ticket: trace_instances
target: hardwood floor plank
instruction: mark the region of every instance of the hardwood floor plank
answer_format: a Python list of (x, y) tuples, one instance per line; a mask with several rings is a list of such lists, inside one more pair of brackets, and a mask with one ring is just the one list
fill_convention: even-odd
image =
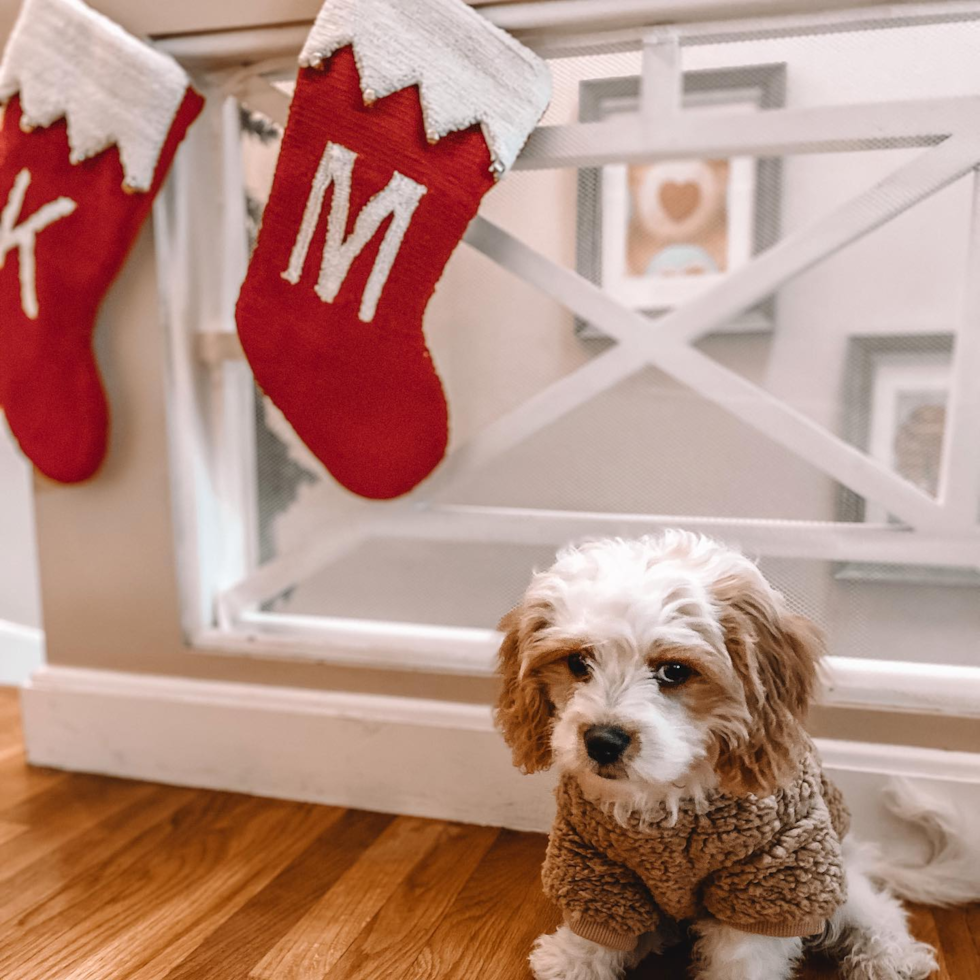
[(249, 974), (255, 980), (321, 980), (342, 955), (416, 865), (426, 859), (445, 827), (443, 822), (398, 816), (325, 895), (319, 900)]
[(24, 867), (17, 873), (6, 878), (0, 891), (0, 929), (12, 919), (22, 916), (66, 887), (83, 874), (99, 867), (130, 846), (132, 842), (159, 823), (169, 820), (176, 811), (191, 801), (195, 794), (194, 790), (159, 787), (142, 797)]
[(152, 789), (152, 784), (97, 775), (70, 773), (63, 773), (57, 783), (21, 802), (5, 809), (4, 819), (52, 829), (59, 821), (74, 823), (91, 815), (102, 817), (107, 807), (112, 808), (116, 800), (126, 800)]
[(161, 891), (161, 884), (154, 882), (152, 861), (172, 857), (174, 866), (169, 875), (182, 877), (180, 842), (195, 834), (219, 836), (222, 820), (226, 822), (245, 809), (245, 800), (239, 797), (206, 794), (196, 796), (168, 820), (157, 823), (108, 860), (77, 877), (42, 903), (7, 923), (0, 931), (0, 977), (56, 976), (71, 969), (81, 958), (99, 948), (102, 943), (126, 928), (137, 916), (141, 901), (151, 902)]
[(30, 828), (27, 824), (0, 821), (0, 846), (9, 841), (27, 832)]
[(391, 897), (327, 974), (328, 980), (389, 980), (400, 975), (399, 970), (416, 957), (499, 834), (499, 829), (453, 824), (446, 826), (432, 851), (413, 868)]
[(968, 977), (963, 977), (950, 971), (932, 909), (924, 906), (909, 903), (906, 907), (909, 912), (909, 924), (912, 935), (917, 939), (933, 946), (937, 952), (938, 969), (929, 980), (972, 980)]
[(966, 914), (971, 936), (976, 947), (980, 950), (980, 902), (966, 907)]
[(85, 875), (29, 915), (16, 935), (15, 949), (0, 951), (0, 975), (6, 980), (34, 980), (48, 975), (63, 980), (121, 980), (125, 977), (162, 975), (184, 956), (224, 918), (231, 914), (323, 829), (330, 812), (312, 805), (290, 804), (217, 794), (202, 794), (164, 826), (142, 836), (135, 858), (129, 853), (103, 866), (99, 875)]
[(0, 744), (20, 740), (21, 720), (19, 701), (15, 700), (0, 701)]
[(162, 904), (67, 976), (64, 980), (101, 980), (110, 974), (119, 980), (160, 980), (191, 953), (217, 927), (258, 893), (314, 839), (339, 817), (340, 811), (333, 808), (277, 801), (256, 801), (258, 807), (255, 819), (240, 831), (236, 829), (220, 861), (219, 870), (195, 875), (195, 880), (171, 901)]
[[(542, 839), (538, 844), (542, 848), (538, 863), (532, 866), (523, 899), (517, 908), (516, 914), (509, 928), (492, 931), (488, 937), (489, 946), (484, 952), (483, 956), (492, 956), (494, 949), (508, 950), (507, 956), (497, 956), (492, 968), (486, 972), (487, 980), (512, 980), (516, 976), (530, 977), (528, 957), (534, 942), (542, 933), (554, 931), (560, 921), (560, 913), (550, 900), (544, 896), (540, 878), (540, 870), (546, 839)], [(472, 963), (458, 965), (453, 975), (460, 980), (473, 969)]]
[(934, 909), (930, 911), (936, 924), (939, 941), (949, 973), (954, 978), (980, 978), (980, 937), (971, 929), (970, 909), (965, 907), (946, 909)]
[(345, 813), (331, 825), (270, 883), (224, 922), (166, 976), (165, 980), (200, 980), (204, 978), (243, 978), (289, 930), (324, 893), (328, 891), (361, 854), (394, 819), (391, 815), (351, 811)]
[(0, 846), (0, 884), (59, 846), (131, 803), (149, 794), (153, 790), (148, 784), (112, 780), (104, 777), (72, 775), (6, 811), (4, 820), (28, 826), (28, 830)]
[(7, 686), (0, 686), (0, 716), (9, 716), (16, 715), (19, 717), (20, 693), (18, 688)]
[(0, 818), (6, 819), (9, 810), (35, 795), (68, 778), (68, 774), (55, 770), (28, 766), (22, 747), (19, 742), (5, 746), (0, 742)]
[(546, 841), (543, 836), (502, 831), (439, 925), (412, 963), (405, 963), (391, 974), (406, 980), (469, 980), (474, 976), (487, 980), (499, 977), (511, 980), (527, 976), (526, 957), (534, 934), (556, 925), (557, 915), (541, 893), (540, 872)]
[(14, 689), (2, 688), (0, 692), (0, 746), (20, 744), (21, 736), (21, 716), (18, 692)]

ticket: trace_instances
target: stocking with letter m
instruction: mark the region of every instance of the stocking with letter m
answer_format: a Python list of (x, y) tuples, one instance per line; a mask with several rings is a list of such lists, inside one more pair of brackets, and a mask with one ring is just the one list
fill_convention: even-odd
[(272, 190), (237, 309), (239, 336), (258, 383), (341, 485), (368, 498), (391, 498), (408, 492), (440, 462), (448, 443), (448, 415), (444, 393), (422, 334), (423, 313), (444, 268), (486, 192), (508, 170), (550, 100), (550, 78), (544, 62), (460, 0), (326, 0), (304, 47)]

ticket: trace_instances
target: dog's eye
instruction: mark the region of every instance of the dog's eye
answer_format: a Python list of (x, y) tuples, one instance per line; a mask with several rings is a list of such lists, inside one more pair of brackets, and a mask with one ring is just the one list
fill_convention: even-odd
[(695, 672), (691, 667), (681, 663), (665, 663), (656, 668), (653, 672), (655, 679), (662, 684), (669, 686), (677, 686), (683, 684), (693, 676)]
[(588, 663), (581, 653), (576, 652), (568, 655), (567, 660), (568, 667), (571, 673), (576, 677), (584, 677), (589, 676), (590, 670)]

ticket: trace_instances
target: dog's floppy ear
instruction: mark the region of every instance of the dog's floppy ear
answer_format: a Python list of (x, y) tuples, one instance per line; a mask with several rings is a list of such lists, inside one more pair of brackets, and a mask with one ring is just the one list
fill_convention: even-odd
[(550, 738), (554, 706), (549, 699), (545, 684), (535, 669), (524, 662), (523, 650), (533, 635), (545, 623), (540, 615), (534, 615), (523, 607), (518, 607), (504, 617), (498, 627), (505, 635), (499, 651), (497, 669), (502, 682), (495, 710), (495, 722), (512, 750), (514, 764), (524, 772), (531, 773), (549, 768), (552, 761)]
[(747, 724), (744, 736), (721, 740), (716, 765), (726, 791), (740, 793), (749, 792), (761, 796), (770, 794), (793, 769), (806, 742), (802, 727), (817, 681), (817, 668), (824, 644), (818, 628), (804, 617), (786, 611), (782, 598), (756, 573), (739, 575), (728, 581), (728, 594), (719, 596), (723, 602), (722, 622), (727, 649), (744, 690)]

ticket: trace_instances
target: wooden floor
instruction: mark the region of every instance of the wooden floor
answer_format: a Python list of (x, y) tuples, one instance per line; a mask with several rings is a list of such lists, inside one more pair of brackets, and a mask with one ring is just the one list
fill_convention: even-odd
[[(280, 980), (520, 980), (527, 977), (526, 956), (534, 937), (556, 925), (556, 914), (542, 895), (538, 876), (546, 842), (542, 836), (477, 827), (33, 769), (24, 764), (15, 692), (0, 689), (0, 977), (4, 980)], [(942, 948), (941, 980), (980, 979), (980, 907), (955, 911), (914, 910), (915, 933)], [(685, 977), (686, 950), (680, 948), (663, 960), (648, 962), (634, 976), (662, 980)], [(837, 976), (830, 966), (808, 963), (802, 975), (810, 980)]]

